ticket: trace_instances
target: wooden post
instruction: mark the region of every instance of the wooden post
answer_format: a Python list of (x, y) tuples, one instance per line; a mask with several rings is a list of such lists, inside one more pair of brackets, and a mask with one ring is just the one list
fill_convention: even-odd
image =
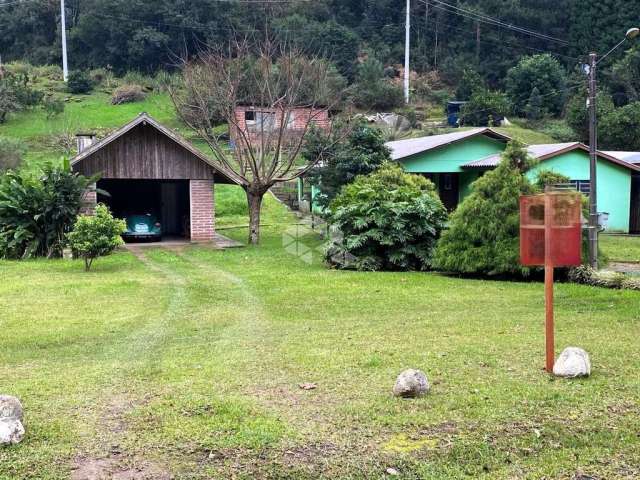
[(551, 195), (547, 192), (545, 195), (545, 212), (544, 216), (545, 222), (545, 329), (546, 359), (545, 368), (548, 373), (552, 373), (555, 359), (554, 332), (554, 267), (551, 255), (551, 239), (552, 217), (552, 206)]

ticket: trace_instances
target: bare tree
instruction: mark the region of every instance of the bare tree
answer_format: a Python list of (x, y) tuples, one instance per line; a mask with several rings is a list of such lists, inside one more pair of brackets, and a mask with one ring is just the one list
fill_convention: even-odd
[[(302, 175), (322, 159), (323, 151), (314, 158), (302, 158), (300, 153), (305, 143), (307, 132), (313, 128), (332, 129), (328, 114), (340, 100), (343, 84), (329, 63), (319, 58), (306, 56), (292, 48), (266, 41), (255, 44), (244, 41), (238, 42), (226, 50), (203, 49), (195, 58), (181, 60), (183, 84), (178, 88), (170, 88), (170, 94), (179, 116), (210, 148), (217, 166), (238, 182), (246, 190), (249, 212), (249, 243), (258, 244), (260, 232), (260, 211), (264, 196), (275, 183), (291, 180)], [(219, 125), (228, 124), (228, 135)]]

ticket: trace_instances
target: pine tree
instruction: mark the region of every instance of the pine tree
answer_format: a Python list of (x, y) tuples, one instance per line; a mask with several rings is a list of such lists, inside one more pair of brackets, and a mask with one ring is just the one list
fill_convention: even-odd
[(531, 92), (529, 99), (525, 108), (525, 112), (527, 119), (532, 120), (540, 120), (544, 115), (542, 104), (542, 99), (539, 91), (537, 87), (534, 87)]
[(472, 193), (466, 197), (451, 216), (449, 228), (442, 236), (438, 243), (434, 258), (434, 268), (449, 272), (492, 275), (507, 274), (527, 275), (528, 270), (519, 264), (519, 195), (534, 193), (534, 188), (525, 175), (526, 170), (531, 166), (531, 161), (523, 145), (513, 140), (507, 147), (497, 168), (489, 172), (474, 182)]

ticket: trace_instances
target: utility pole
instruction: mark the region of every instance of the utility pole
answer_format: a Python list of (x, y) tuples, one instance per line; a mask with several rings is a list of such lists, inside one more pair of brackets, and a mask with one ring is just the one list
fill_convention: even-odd
[(68, 78), (67, 49), (66, 38), (66, 23), (65, 8), (65, 4), (64, 0), (60, 0), (61, 10), (61, 29), (62, 51), (63, 73), (63, 78), (64, 82), (67, 82)]
[(410, 0), (406, 0), (406, 15), (405, 38), (405, 48), (404, 71), (404, 91), (405, 103), (409, 104), (409, 94), (410, 64), (409, 65), (410, 59)]
[(597, 200), (597, 128), (596, 105), (596, 73), (597, 57), (596, 53), (589, 54), (589, 83), (588, 103), (589, 115), (589, 144), (590, 166), (589, 218), (588, 229), (588, 239), (589, 261), (592, 268), (598, 269), (598, 223)]

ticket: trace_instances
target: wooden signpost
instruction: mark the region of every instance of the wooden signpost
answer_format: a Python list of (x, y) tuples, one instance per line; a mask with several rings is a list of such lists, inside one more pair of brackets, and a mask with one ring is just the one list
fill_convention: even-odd
[(546, 319), (545, 323), (546, 345), (546, 358), (545, 367), (548, 372), (552, 372), (555, 359), (554, 334), (554, 308), (553, 287), (555, 267), (575, 266), (581, 264), (581, 195), (575, 191), (549, 189), (542, 195), (520, 196), (520, 261), (523, 266), (545, 266), (545, 303)]

